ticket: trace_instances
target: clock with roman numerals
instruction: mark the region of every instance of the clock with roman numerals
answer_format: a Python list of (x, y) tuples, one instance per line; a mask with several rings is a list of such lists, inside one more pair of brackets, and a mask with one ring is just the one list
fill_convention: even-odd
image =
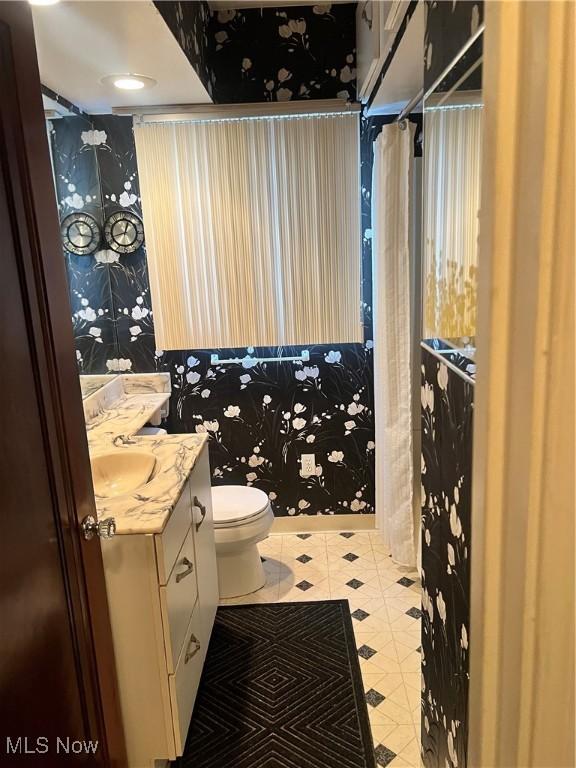
[(77, 212), (70, 214), (63, 219), (61, 223), (60, 228), (63, 245), (66, 251), (76, 255), (90, 255), (98, 248), (101, 238), (100, 226), (94, 217), (86, 213)]
[(120, 254), (128, 254), (133, 252), (140, 248), (144, 241), (144, 234), (143, 223), (139, 216), (129, 211), (118, 211), (107, 218), (104, 227), (104, 236), (109, 248)]

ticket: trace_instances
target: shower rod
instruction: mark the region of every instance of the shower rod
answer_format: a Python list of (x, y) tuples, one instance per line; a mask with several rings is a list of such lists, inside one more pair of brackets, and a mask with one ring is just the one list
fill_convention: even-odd
[(403, 130), (406, 126), (406, 119), (411, 112), (418, 103), (429, 96), (445, 78), (454, 66), (467, 51), (485, 31), (485, 25), (483, 22), (475, 32), (453, 58), (432, 84), (425, 92), (423, 86), (418, 92), (407, 104), (398, 115), (396, 121)]

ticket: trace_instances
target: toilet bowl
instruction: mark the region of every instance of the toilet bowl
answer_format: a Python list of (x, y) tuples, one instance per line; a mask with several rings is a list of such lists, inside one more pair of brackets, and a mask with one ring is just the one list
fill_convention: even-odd
[(212, 487), (212, 500), (220, 598), (240, 597), (260, 589), (266, 583), (266, 577), (258, 550), (257, 544), (268, 536), (274, 517), (267, 495), (262, 491), (252, 487), (230, 485)]

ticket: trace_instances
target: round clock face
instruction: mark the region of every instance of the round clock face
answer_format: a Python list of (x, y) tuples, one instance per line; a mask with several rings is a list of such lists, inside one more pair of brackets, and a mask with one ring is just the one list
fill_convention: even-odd
[(111, 215), (104, 224), (104, 235), (108, 245), (111, 249), (118, 253), (125, 254), (134, 252), (141, 246), (144, 240), (144, 233), (142, 220), (136, 215), (130, 212), (121, 211)]
[(91, 215), (84, 213), (72, 213), (65, 217), (61, 223), (61, 233), (64, 249), (76, 255), (90, 255), (96, 250), (100, 242), (101, 234), (99, 226), (96, 220)]

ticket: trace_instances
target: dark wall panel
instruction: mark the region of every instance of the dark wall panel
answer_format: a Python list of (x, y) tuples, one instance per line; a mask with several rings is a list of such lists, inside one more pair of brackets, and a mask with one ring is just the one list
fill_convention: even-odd
[(428, 768), (442, 768), (446, 765), (465, 768), (467, 761), (469, 658), (472, 441), (474, 386), (427, 351), (423, 350), (422, 361), (422, 651), (422, 752), (424, 765)]
[(426, 1), (427, 13), (424, 50), (424, 86), (426, 90), (433, 84), (483, 22), (484, 16), (484, 5), (482, 0), (455, 0), (451, 2), (444, 0)]

